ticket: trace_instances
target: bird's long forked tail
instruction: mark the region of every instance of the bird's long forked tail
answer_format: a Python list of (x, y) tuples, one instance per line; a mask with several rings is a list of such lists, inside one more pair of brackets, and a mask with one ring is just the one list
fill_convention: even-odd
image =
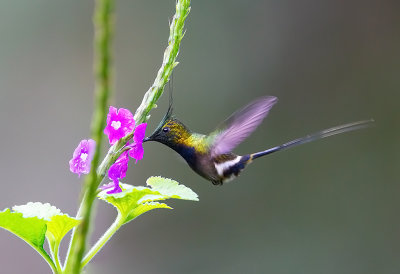
[(369, 127), (374, 123), (374, 119), (359, 121), (338, 126), (323, 130), (306, 136), (301, 138), (296, 139), (278, 146), (259, 152), (251, 154), (251, 158), (252, 160), (272, 153), (290, 148), (317, 140), (327, 137), (352, 131)]

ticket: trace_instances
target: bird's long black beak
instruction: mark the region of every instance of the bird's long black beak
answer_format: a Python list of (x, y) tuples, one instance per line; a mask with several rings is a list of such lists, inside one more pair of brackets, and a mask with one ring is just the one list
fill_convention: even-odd
[(154, 141), (155, 138), (154, 138), (156, 134), (156, 131), (154, 132), (149, 136), (143, 139), (143, 142), (152, 141)]

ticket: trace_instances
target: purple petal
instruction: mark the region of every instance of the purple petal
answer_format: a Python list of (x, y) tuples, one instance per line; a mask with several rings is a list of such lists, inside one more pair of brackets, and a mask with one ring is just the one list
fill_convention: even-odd
[(78, 174), (79, 177), (81, 173), (86, 174), (90, 173), (91, 161), (92, 161), (95, 150), (95, 146), (96, 144), (94, 140), (90, 139), (88, 140), (82, 140), (79, 144), (75, 150), (73, 154), (73, 158), (69, 161), (70, 169), (71, 172)]
[(122, 125), (123, 123), (123, 127), (125, 127), (128, 132), (130, 132), (134, 129), (135, 125), (135, 121), (133, 115), (128, 109), (120, 108), (118, 111), (119, 122), (120, 120)]
[(147, 128), (147, 123), (142, 123), (136, 127), (133, 139), (135, 142), (136, 143), (142, 143), (145, 136), (146, 126)]
[(125, 136), (129, 133), (134, 129), (135, 123), (132, 113), (129, 110), (121, 108), (118, 110), (114, 107), (110, 106), (108, 115), (107, 116), (107, 124), (103, 132), (109, 137), (110, 144), (114, 144), (120, 139)]
[(130, 149), (129, 154), (132, 158), (136, 159), (136, 164), (137, 162), (137, 161), (142, 159), (143, 157), (144, 152), (142, 143), (137, 143), (133, 145), (131, 151)]
[(114, 183), (113, 182), (109, 182), (111, 183), (105, 184), (99, 187), (101, 190), (107, 190), (114, 187)]
[(129, 158), (127, 152), (124, 152), (118, 159), (110, 168), (108, 172), (108, 175), (111, 180), (123, 179), (126, 175), (127, 170), (128, 168), (128, 164)]
[(111, 106), (109, 107), (109, 111), (107, 115), (107, 119), (106, 123), (107, 125), (105, 129), (104, 128), (104, 133), (107, 135), (111, 134), (110, 133), (110, 128), (107, 126), (111, 124), (111, 123), (117, 116), (117, 109), (115, 107)]
[(90, 139), (88, 141), (88, 161), (91, 162), (93, 158), (95, 152), (96, 142), (94, 140)]
[(106, 192), (108, 193), (106, 194), (111, 194), (118, 193), (122, 192), (122, 190), (119, 185), (119, 181), (118, 180), (114, 180), (114, 181), (100, 187), (101, 190), (106, 190), (113, 188), (112, 190)]
[(122, 192), (122, 190), (119, 185), (119, 181), (117, 180), (113, 180), (114, 185), (114, 189), (111, 190), (106, 193), (109, 194), (113, 194)]

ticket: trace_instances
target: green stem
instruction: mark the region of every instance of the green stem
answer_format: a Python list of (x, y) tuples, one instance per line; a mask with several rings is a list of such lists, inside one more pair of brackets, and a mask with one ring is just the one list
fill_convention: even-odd
[[(134, 118), (137, 124), (145, 122), (149, 119), (149, 112), (156, 106), (156, 102), (162, 94), (165, 86), (174, 68), (178, 63), (176, 59), (178, 55), (181, 42), (184, 36), (184, 23), (190, 11), (190, 0), (178, 0), (176, 6), (176, 12), (172, 19), (170, 26), (170, 32), (168, 40), (168, 45), (164, 53), (162, 64), (152, 85), (145, 94), (140, 106), (135, 113)], [(98, 175), (104, 177), (108, 168), (112, 165), (122, 152), (121, 149), (133, 136), (133, 132), (120, 140), (110, 148), (106, 156), (98, 168)]]
[(84, 258), (82, 262), (82, 267), (84, 267), (100, 250), (116, 232), (123, 224), (123, 219), (119, 213), (115, 221), (97, 242), (89, 251)]
[(176, 58), (178, 54), (181, 41), (184, 35), (184, 22), (190, 11), (190, 0), (179, 0), (176, 4), (176, 12), (170, 24), (170, 35), (168, 41), (168, 46), (165, 50), (162, 65), (157, 74), (157, 76), (153, 84), (145, 94), (141, 104), (137, 110), (134, 117), (137, 124), (145, 122), (149, 119), (149, 113), (151, 109), (155, 107), (155, 104), (162, 94), (165, 85), (168, 81), (171, 74), (175, 66), (177, 66)]
[(59, 258), (59, 248), (60, 242), (56, 241), (54, 237), (46, 234), (47, 241), (49, 246), (49, 248), (53, 262), (55, 262), (57, 271), (57, 273), (62, 273), (62, 267)]
[(36, 249), (39, 254), (43, 257), (51, 268), (53, 273), (60, 273), (62, 272), (58, 272), (57, 268), (53, 261), (49, 256), (44, 250)]
[[(85, 195), (80, 206), (77, 217), (83, 217), (81, 224), (73, 234), (66, 260), (66, 271), (73, 271), (73, 273), (79, 273), (81, 269), (101, 248), (95, 249), (87, 255), (81, 264), (78, 259), (83, 257), (89, 224), (93, 201), (96, 195), (96, 190), (103, 179), (108, 169), (118, 158), (123, 151), (126, 144), (133, 136), (133, 133), (129, 134), (120, 140), (110, 148), (106, 156), (98, 167), (101, 142), (102, 131), (105, 125), (106, 115), (107, 99), (109, 95), (109, 76), (110, 72), (109, 63), (109, 48), (111, 40), (111, 26), (110, 19), (113, 6), (112, 0), (97, 0), (95, 21), (96, 29), (96, 41), (98, 56), (97, 56), (99, 68), (97, 75), (98, 85), (97, 90), (96, 111), (93, 120), (92, 136), (97, 143), (95, 155), (92, 162), (92, 166), (98, 166), (97, 173), (95, 169), (92, 169), (90, 174), (86, 178), (84, 191)], [(134, 116), (137, 125), (148, 121), (150, 110), (156, 106), (155, 104), (162, 94), (165, 86), (174, 68), (177, 64), (176, 59), (178, 54), (181, 41), (184, 35), (184, 22), (190, 11), (190, 0), (178, 0), (176, 4), (176, 12), (170, 24), (170, 33), (168, 41), (168, 45), (164, 53), (163, 61), (156, 78), (153, 84), (145, 94), (141, 104), (137, 110)]]
[[(67, 263), (69, 260), (69, 256), (71, 253), (72, 244), (72, 240), (75, 239), (76, 227), (75, 227), (72, 229), (70, 241), (67, 252), (66, 257), (64, 264), (64, 268), (63, 269), (66, 267)], [(77, 220), (78, 219), (82, 216), (81, 212), (82, 214), (83, 201), (87, 201), (86, 200), (85, 194), (82, 199), (82, 201), (78, 209), (76, 216)]]
[[(95, 30), (95, 71), (96, 85), (95, 108), (92, 120), (91, 136), (96, 142), (96, 150), (91, 165), (98, 166), (100, 162), (100, 158), (103, 136), (103, 132), (106, 122), (107, 111), (111, 89), (111, 48), (114, 4), (114, 0), (97, 0), (95, 6), (94, 22)], [(83, 190), (83, 199), (81, 205), (81, 223), (77, 228), (72, 238), (69, 251), (67, 257), (65, 269), (67, 273), (80, 273), (82, 268), (81, 263), (85, 250), (91, 219), (92, 208), (96, 195), (96, 191), (101, 181), (94, 168), (92, 168), (90, 173), (85, 179)]]
[(62, 273), (62, 269), (59, 258), (59, 245), (60, 243), (59, 242), (55, 244), (54, 249), (54, 261), (55, 261), (58, 273)]

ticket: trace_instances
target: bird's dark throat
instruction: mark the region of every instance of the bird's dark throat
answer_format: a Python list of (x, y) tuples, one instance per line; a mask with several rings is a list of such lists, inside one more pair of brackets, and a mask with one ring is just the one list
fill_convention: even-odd
[(170, 147), (183, 157), (190, 166), (192, 167), (195, 165), (196, 161), (196, 151), (194, 147), (189, 147), (183, 144), (174, 144), (170, 145)]

